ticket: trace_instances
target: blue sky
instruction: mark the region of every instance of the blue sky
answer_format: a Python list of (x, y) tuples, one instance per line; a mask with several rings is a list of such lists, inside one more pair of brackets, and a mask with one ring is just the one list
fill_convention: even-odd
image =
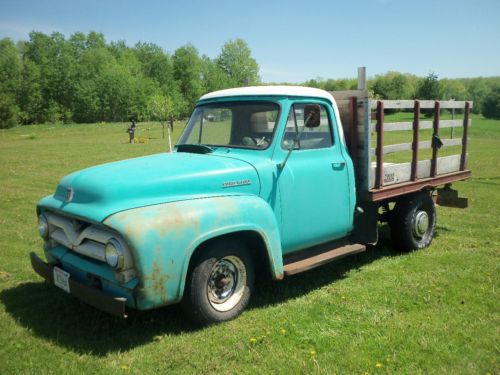
[(315, 77), (332, 78), (356, 77), (357, 66), (366, 66), (369, 77), (392, 70), (424, 76), (433, 71), (443, 78), (500, 75), (500, 0), (441, 0), (429, 1), (381, 0), (331, 1), (311, 0), (268, 1), (208, 0), (161, 1), (97, 0), (76, 1), (66, 0), (0, 0), (0, 38), (9, 37), (15, 40), (27, 39), (30, 31), (35, 30), (47, 33), (58, 31), (68, 36), (76, 31), (88, 32), (93, 30), (103, 33), (108, 41), (125, 40), (130, 46), (139, 41), (153, 42), (171, 53), (177, 48), (189, 42), (195, 45), (201, 54), (216, 58), (225, 42), (239, 37), (246, 40), (259, 64), (263, 82), (300, 82)]

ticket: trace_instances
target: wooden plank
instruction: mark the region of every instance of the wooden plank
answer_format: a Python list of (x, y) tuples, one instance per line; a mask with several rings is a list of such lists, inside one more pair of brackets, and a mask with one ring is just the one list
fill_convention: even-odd
[[(440, 104), (437, 100), (435, 103), (434, 111), (433, 132), (433, 138), (438, 136), (439, 132), (440, 112)], [(438, 155), (439, 147), (435, 146), (432, 147), (431, 171), (431, 176), (434, 177), (437, 173), (437, 159)]]
[[(414, 105), (414, 100), (382, 100), (384, 103), (384, 109), (412, 109)], [(453, 109), (451, 108), (460, 109), (464, 109), (467, 102), (466, 101), (454, 101), (439, 101), (441, 109)], [(420, 108), (433, 109), (435, 105), (435, 100), (420, 100)], [(378, 100), (371, 100), (371, 109), (376, 109)], [(470, 108), (472, 108), (472, 102), (468, 102), (470, 104)]]
[(344, 90), (342, 91), (329, 91), (329, 92), (334, 98), (336, 102), (342, 100), (350, 100), (348, 99), (352, 97), (363, 98), (368, 98), (368, 94), (367, 90)]
[[(391, 123), (384, 123), (384, 131), (405, 131), (413, 129), (413, 122), (395, 122)], [(440, 128), (448, 128), (463, 127), (463, 120), (440, 120)], [(420, 121), (419, 129), (433, 129), (433, 121)], [(371, 125), (372, 131), (376, 131), (376, 124), (375, 123)], [(468, 119), (469, 126), (471, 126), (471, 121), (472, 120)]]
[(284, 267), (284, 272), (286, 276), (295, 274), (309, 270), (345, 256), (365, 251), (366, 250), (366, 246), (359, 244), (352, 244), (339, 247), (322, 253), (314, 256), (299, 260), (295, 262), (286, 264)]
[(470, 106), (468, 102), (465, 108), (463, 126), (462, 148), (461, 158), (460, 163), (460, 170), (465, 170), (467, 160), (466, 160), (468, 141), (468, 131)]
[(413, 133), (413, 140), (411, 146), (412, 152), (411, 173), (411, 177), (410, 177), (412, 181), (416, 181), (418, 178), (417, 172), (418, 168), (419, 142), (420, 143), (419, 139), (420, 119), (420, 103), (417, 99), (414, 104), (414, 110)]
[(350, 140), (349, 149), (355, 172), (357, 171), (358, 149), (358, 133), (357, 128), (358, 120), (358, 116), (357, 97), (351, 97), (350, 102), (350, 114), (351, 119), (349, 129), (349, 138)]
[[(399, 143), (401, 144), (396, 144), (384, 146), (383, 150), (383, 154), (389, 154), (404, 151), (408, 151), (412, 150), (413, 143)], [(463, 140), (460, 138), (453, 139), (441, 139), (443, 143), (443, 146), (458, 146), (462, 145)], [(427, 149), (431, 148), (431, 141), (421, 141), (417, 143), (419, 149)], [(372, 155), (375, 155), (375, 148), (372, 148), (371, 151)]]
[(384, 123), (384, 105), (382, 101), (379, 101), (377, 107), (377, 133), (376, 156), (376, 174), (375, 185), (377, 189), (381, 188), (384, 184), (383, 177), (383, 135), (384, 131), (383, 127)]
[[(384, 172), (383, 177), (383, 185), (386, 186), (411, 181), (411, 162), (405, 163), (385, 163), (383, 169)], [(460, 166), (461, 154), (446, 156), (437, 158), (436, 171), (436, 175), (445, 174), (460, 171)], [(425, 178), (431, 177), (431, 160), (420, 160), (417, 165), (417, 176), (419, 180)], [(370, 188), (376, 188), (375, 182), (376, 166), (372, 163), (370, 183)]]
[(470, 178), (471, 174), (470, 170), (466, 170), (435, 176), (437, 177), (431, 178), (419, 179), (418, 181), (414, 181), (388, 186), (378, 190), (370, 190), (369, 193), (368, 199), (373, 202), (381, 201), (387, 199), (397, 197), (402, 195), (419, 191), (427, 187), (435, 187)]

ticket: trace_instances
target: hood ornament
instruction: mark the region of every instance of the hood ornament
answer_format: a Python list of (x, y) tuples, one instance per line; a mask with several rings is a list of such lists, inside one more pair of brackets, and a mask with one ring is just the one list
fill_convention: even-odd
[(66, 191), (66, 202), (70, 202), (72, 201), (74, 196), (74, 192), (73, 188), (69, 187), (68, 187)]

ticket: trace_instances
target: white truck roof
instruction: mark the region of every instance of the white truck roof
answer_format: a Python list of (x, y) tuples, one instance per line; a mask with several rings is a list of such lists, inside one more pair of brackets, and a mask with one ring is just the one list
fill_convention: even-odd
[(324, 98), (335, 104), (335, 100), (331, 94), (324, 90), (309, 87), (297, 86), (249, 86), (251, 87), (232, 88), (213, 92), (203, 95), (200, 100), (210, 99), (222, 97), (237, 96), (271, 95), (274, 96), (300, 96)]

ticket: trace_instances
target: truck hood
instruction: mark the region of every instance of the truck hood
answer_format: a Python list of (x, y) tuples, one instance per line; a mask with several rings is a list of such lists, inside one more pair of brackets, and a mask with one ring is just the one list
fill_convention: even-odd
[(72, 173), (61, 180), (54, 195), (44, 198), (39, 202), (39, 206), (63, 211), (76, 216), (100, 222), (113, 213), (133, 208), (188, 199), (202, 198), (209, 196), (244, 194), (258, 195), (260, 191), (259, 176), (252, 165), (242, 160), (213, 154), (180, 153), (160, 154), (114, 162), (93, 167)]

